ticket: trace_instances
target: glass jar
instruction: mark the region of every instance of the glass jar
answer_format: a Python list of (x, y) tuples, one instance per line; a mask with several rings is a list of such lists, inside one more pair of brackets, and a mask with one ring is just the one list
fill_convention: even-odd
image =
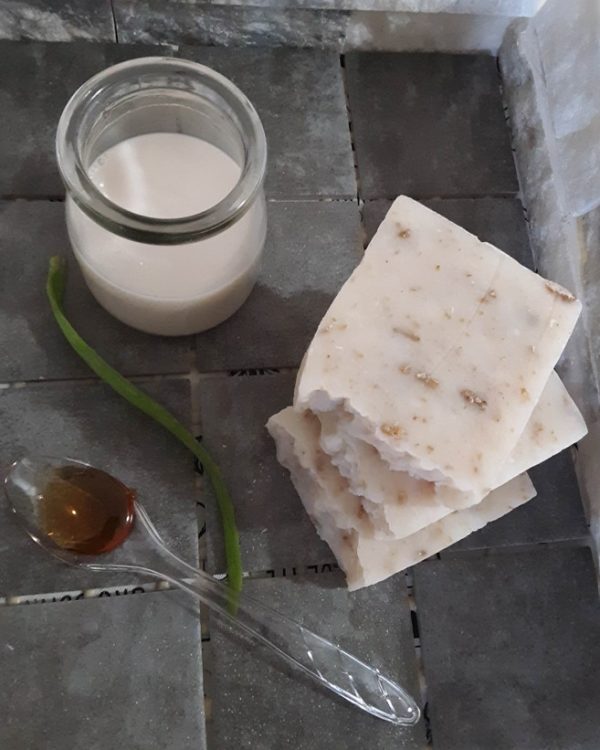
[(184, 335), (212, 328), (233, 314), (245, 302), (256, 280), (266, 233), (266, 207), (263, 188), (266, 163), (266, 142), (263, 127), (253, 105), (229, 80), (205, 66), (175, 58), (143, 58), (122, 63), (103, 71), (81, 86), (65, 107), (58, 126), (56, 147), (59, 169), (67, 190), (66, 207), (67, 228), (74, 252), (90, 290), (103, 307), (122, 322), (146, 332), (165, 335)]

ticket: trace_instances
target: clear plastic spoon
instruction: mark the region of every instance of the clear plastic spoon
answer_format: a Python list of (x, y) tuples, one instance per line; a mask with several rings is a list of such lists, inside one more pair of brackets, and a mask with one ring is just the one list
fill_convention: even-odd
[(227, 586), (182, 560), (167, 548), (134, 492), (109, 474), (81, 462), (61, 458), (26, 457), (13, 464), (5, 480), (5, 490), (11, 506), (32, 539), (63, 562), (94, 571), (131, 572), (164, 580), (192, 594), (252, 639), (268, 646), (286, 662), (369, 714), (397, 725), (414, 725), (421, 718), (418, 706), (403, 688), (380, 672), (300, 624), (243, 593), (235, 596)]

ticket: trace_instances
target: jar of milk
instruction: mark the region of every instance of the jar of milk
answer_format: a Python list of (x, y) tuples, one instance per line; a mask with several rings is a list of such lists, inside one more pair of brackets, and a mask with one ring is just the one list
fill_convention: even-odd
[(248, 297), (256, 279), (266, 233), (266, 207), (263, 189), (266, 161), (266, 139), (260, 119), (248, 98), (226, 78), (201, 64), (170, 58), (144, 58), (115, 65), (92, 78), (76, 92), (66, 106), (59, 123), (56, 142), (58, 165), (67, 190), (66, 213), (70, 242), (91, 292), (105, 309), (125, 323), (146, 332), (165, 335), (191, 334), (213, 327), (232, 315)]

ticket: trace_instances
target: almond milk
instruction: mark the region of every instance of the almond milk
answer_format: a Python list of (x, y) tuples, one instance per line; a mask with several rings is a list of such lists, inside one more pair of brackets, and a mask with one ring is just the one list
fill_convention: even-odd
[[(103, 227), (84, 213), (69, 195), (67, 199), (67, 221), (71, 242), (88, 286), (98, 301), (107, 311), (126, 324), (146, 332), (165, 335), (191, 334), (216, 326), (234, 313), (248, 297), (256, 279), (266, 231), (266, 210), (264, 198), (259, 197), (242, 217), (219, 233), (201, 240), (177, 245), (146, 244), (128, 239)], [(156, 132), (132, 137), (116, 144), (100, 155), (89, 168), (88, 174), (99, 191), (120, 208), (147, 217), (162, 219), (187, 217), (210, 209), (227, 196), (241, 178), (241, 167), (226, 153), (204, 140), (179, 133)]]

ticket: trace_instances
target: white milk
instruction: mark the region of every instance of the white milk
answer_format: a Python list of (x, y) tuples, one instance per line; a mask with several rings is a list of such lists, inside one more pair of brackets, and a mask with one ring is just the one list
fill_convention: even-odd
[[(139, 243), (119, 236), (97, 225), (67, 196), (67, 223), (71, 242), (89, 288), (103, 307), (120, 320), (143, 331), (166, 335), (179, 335), (198, 332), (217, 325), (235, 312), (247, 298), (255, 282), (266, 230), (266, 211), (264, 198), (259, 198), (242, 218), (219, 234), (200, 241), (174, 246)], [(173, 133), (152, 133), (125, 140), (108, 149), (90, 167), (89, 176), (101, 192), (120, 207), (145, 216), (160, 218), (178, 218), (192, 215), (212, 207), (228, 194), (240, 179), (241, 167), (226, 154), (207, 142), (191, 136)]]

